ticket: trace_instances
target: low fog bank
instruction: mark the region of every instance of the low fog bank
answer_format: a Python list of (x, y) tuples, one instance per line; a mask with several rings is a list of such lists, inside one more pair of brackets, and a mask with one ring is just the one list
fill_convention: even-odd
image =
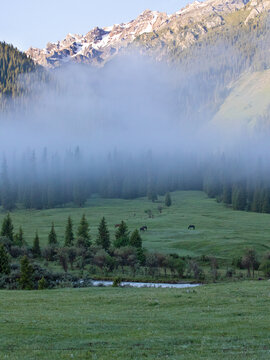
[(71, 203), (81, 206), (95, 193), (103, 197), (130, 199), (147, 195), (150, 200), (169, 191), (182, 190), (205, 190), (209, 196), (221, 198), (224, 188), (230, 194), (228, 204), (232, 202), (232, 194), (248, 190), (249, 198), (258, 186), (265, 189), (270, 185), (269, 148), (267, 136), (250, 134), (246, 131), (234, 132), (233, 128), (226, 134), (211, 124), (212, 108), (217, 107), (215, 84), (212, 79), (211, 87), (203, 77), (196, 77), (196, 72), (191, 63), (192, 72), (184, 71), (183, 67), (157, 63), (147, 57), (134, 55), (119, 56), (102, 68), (94, 68), (84, 65), (68, 65), (47, 73), (42, 80), (38, 73), (21, 79), (26, 95), (11, 108), (0, 115), (0, 156), (1, 160), (0, 203), (8, 211), (21, 204), (26, 208), (49, 208)]
[[(135, 153), (150, 150), (158, 154), (166, 152), (172, 153), (180, 151), (199, 153), (206, 150), (213, 151), (220, 147), (221, 143), (213, 129), (205, 128), (210, 119), (207, 112), (203, 121), (198, 122), (196, 116), (190, 117), (187, 100), (183, 95), (189, 80), (188, 75), (179, 69), (173, 68), (165, 64), (157, 63), (147, 57), (126, 55), (115, 59), (102, 68), (95, 68), (84, 65), (67, 65), (48, 73), (48, 80), (41, 82), (39, 76), (34, 74), (21, 80), (29, 95), (24, 98), (24, 102), (8, 113), (1, 114), (0, 149), (10, 152), (15, 149), (21, 151), (27, 148), (40, 149), (45, 147), (60, 152), (79, 145), (83, 149), (100, 154), (109, 152), (116, 148), (120, 151)], [(199, 88), (197, 83), (189, 84), (193, 99), (197, 98), (199, 111), (200, 97), (205, 96)]]

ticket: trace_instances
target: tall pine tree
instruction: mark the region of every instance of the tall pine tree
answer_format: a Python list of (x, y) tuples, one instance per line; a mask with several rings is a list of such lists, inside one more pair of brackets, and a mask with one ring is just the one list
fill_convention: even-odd
[(53, 221), (52, 224), (50, 232), (48, 236), (48, 244), (51, 245), (56, 245), (57, 243), (57, 237), (54, 226), (54, 225)]
[(115, 238), (114, 245), (116, 248), (127, 246), (129, 243), (129, 233), (127, 225), (124, 221), (122, 221), (115, 234)]
[(99, 225), (98, 232), (98, 236), (96, 242), (96, 244), (101, 246), (106, 250), (108, 250), (110, 246), (110, 237), (106, 222), (105, 218), (103, 217)]
[(40, 247), (39, 240), (38, 232), (36, 232), (33, 244), (32, 252), (34, 257), (39, 258), (41, 255), (41, 251)]
[(0, 274), (3, 274), (8, 275), (10, 272), (10, 263), (8, 254), (3, 244), (0, 244)]
[(19, 231), (16, 235), (15, 233), (14, 239), (15, 243), (17, 246), (22, 247), (24, 244), (25, 246), (25, 243), (23, 231), (21, 226), (20, 225)]
[(74, 245), (74, 241), (73, 226), (72, 221), (70, 216), (69, 215), (68, 219), (65, 232), (65, 246), (68, 247), (72, 246)]
[(81, 246), (88, 247), (92, 244), (90, 242), (89, 225), (87, 221), (84, 213), (83, 215), (80, 222), (77, 232), (78, 240), (78, 245)]
[(129, 240), (130, 245), (137, 248), (141, 248), (142, 246), (142, 239), (140, 235), (138, 230), (137, 229), (131, 234), (130, 238), (130, 242)]
[(32, 290), (34, 286), (33, 281), (33, 268), (28, 259), (27, 256), (24, 256), (21, 260), (21, 271), (19, 281), (20, 284), (22, 289), (27, 290)]
[(13, 233), (13, 227), (12, 220), (9, 213), (8, 213), (6, 217), (4, 219), (2, 224), (1, 235), (1, 236), (6, 237), (10, 240), (13, 241), (14, 234)]
[(168, 207), (170, 207), (172, 203), (170, 194), (168, 191), (165, 196), (165, 205)]

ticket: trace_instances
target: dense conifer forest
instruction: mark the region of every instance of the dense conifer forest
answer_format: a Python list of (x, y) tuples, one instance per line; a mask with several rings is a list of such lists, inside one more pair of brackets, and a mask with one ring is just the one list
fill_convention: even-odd
[(19, 51), (14, 47), (4, 42), (0, 42), (0, 96), (9, 96), (13, 97), (20, 94), (22, 90), (19, 82), (17, 81), (20, 74), (29, 73), (36, 69), (36, 67), (32, 59), (28, 58), (27, 55)]

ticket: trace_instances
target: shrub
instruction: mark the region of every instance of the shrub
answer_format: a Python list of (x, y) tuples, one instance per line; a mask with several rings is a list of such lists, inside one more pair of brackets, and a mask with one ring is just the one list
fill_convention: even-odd
[(226, 275), (227, 278), (232, 278), (235, 273), (235, 270), (231, 268), (229, 268), (228, 270), (227, 268)]
[(54, 246), (50, 246), (50, 245), (48, 246), (42, 250), (42, 257), (43, 257), (48, 261), (55, 261), (57, 256), (57, 248)]
[(270, 277), (270, 259), (264, 259), (259, 268), (259, 270), (263, 272), (266, 277)]
[(121, 283), (122, 279), (120, 277), (116, 277), (115, 279), (114, 277), (113, 284), (112, 286), (115, 287), (119, 287)]
[(47, 283), (44, 277), (42, 277), (38, 282), (38, 290), (43, 290), (47, 288)]
[(240, 269), (244, 269), (244, 267), (242, 263), (242, 257), (238, 256), (236, 257), (234, 257), (232, 261), (232, 266), (234, 266), (236, 268)]

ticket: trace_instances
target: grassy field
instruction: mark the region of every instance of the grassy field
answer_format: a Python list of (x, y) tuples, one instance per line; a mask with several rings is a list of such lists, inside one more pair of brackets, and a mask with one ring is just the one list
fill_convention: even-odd
[[(153, 203), (145, 199), (127, 200), (107, 200), (96, 198), (90, 199), (85, 208), (63, 208), (50, 210), (34, 211), (17, 210), (12, 213), (12, 217), (16, 230), (22, 225), (28, 243), (32, 244), (35, 231), (38, 230), (40, 236), (41, 244), (45, 247), (52, 220), (54, 220), (59, 241), (63, 243), (65, 226), (67, 218), (70, 214), (76, 228), (83, 213), (85, 213), (90, 224), (92, 239), (96, 239), (97, 227), (101, 217), (105, 216), (109, 226), (112, 240), (114, 237), (115, 230), (114, 225), (122, 220), (126, 221), (131, 231), (147, 224), (149, 231), (143, 234), (144, 246), (151, 250), (167, 253), (175, 252), (181, 255), (199, 256), (204, 255), (213, 255), (223, 259), (230, 259), (236, 255), (241, 255), (246, 247), (254, 247), (260, 254), (270, 250), (270, 214), (263, 214), (234, 211), (217, 202), (213, 199), (208, 199), (204, 192), (186, 191), (172, 193), (173, 206), (164, 209), (160, 215), (156, 207), (163, 204), (164, 198), (159, 198), (160, 202)], [(154, 218), (150, 219), (145, 212), (148, 208), (154, 212)], [(190, 223), (196, 225), (196, 231), (186, 229)], [(5, 215), (1, 212), (0, 217), (0, 223)]]
[(106, 359), (110, 360), (145, 359), (231, 359), (270, 359), (269, 323), (270, 285), (269, 281), (250, 281), (234, 283), (206, 285), (192, 290), (182, 289), (164, 289), (104, 288), (70, 289), (43, 291), (0, 291), (1, 306), (0, 315), (0, 359), (18, 360), (47, 359)]

